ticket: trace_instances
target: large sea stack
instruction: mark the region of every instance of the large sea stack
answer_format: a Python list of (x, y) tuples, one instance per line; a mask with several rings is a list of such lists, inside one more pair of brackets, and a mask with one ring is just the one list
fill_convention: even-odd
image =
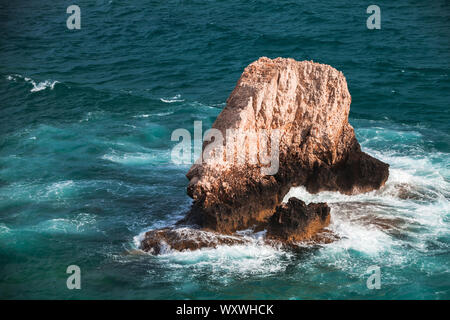
[[(237, 84), (227, 101), (226, 106), (217, 118), (212, 127), (221, 131), (225, 138), (227, 129), (258, 132), (265, 129), (269, 136), (272, 131), (278, 130), (280, 134), (279, 147), (279, 169), (274, 175), (266, 175), (261, 172), (262, 163), (251, 164), (232, 161), (223, 162), (213, 157), (193, 165), (187, 174), (189, 181), (188, 194), (194, 201), (191, 211), (184, 221), (197, 224), (202, 228), (228, 234), (240, 229), (245, 229), (268, 220), (291, 187), (296, 186), (305, 186), (309, 192), (314, 193), (326, 190), (337, 191), (346, 194), (353, 194), (371, 191), (384, 185), (388, 177), (388, 165), (362, 152), (351, 125), (348, 121), (351, 99), (343, 73), (328, 65), (305, 61), (281, 58), (271, 59), (263, 57), (246, 67)], [(238, 145), (237, 153), (241, 153), (248, 148), (260, 148), (260, 144), (247, 140), (242, 145)], [(203, 149), (208, 148), (208, 143), (204, 142)], [(231, 142), (224, 138), (224, 145)]]
[[(267, 230), (267, 241), (278, 240), (285, 244), (310, 239), (330, 222), (330, 208), (324, 203), (307, 205), (299, 199), (290, 199), (285, 205), (281, 202), (292, 186), (304, 186), (311, 194), (326, 190), (350, 194), (366, 192), (382, 187), (388, 178), (388, 165), (362, 152), (352, 127), (348, 122), (351, 98), (344, 75), (329, 65), (283, 58), (271, 59), (262, 57), (245, 68), (225, 107), (211, 127), (223, 137), (213, 136), (203, 142), (204, 157), (196, 161), (187, 174), (189, 181), (187, 192), (194, 202), (191, 209), (176, 227), (149, 231), (142, 243), (143, 250), (158, 254), (166, 246), (179, 250), (189, 250), (222, 244), (243, 243), (239, 238), (225, 237), (238, 230), (251, 228)], [(264, 139), (250, 137), (240, 141), (228, 132), (254, 133), (265, 132)], [(260, 155), (273, 154), (276, 147), (276, 166)], [(185, 225), (197, 226), (188, 233), (179, 227)], [(205, 240), (206, 234), (216, 234), (214, 241)], [(259, 156), (250, 161), (251, 150)], [(261, 170), (270, 166), (274, 170)]]

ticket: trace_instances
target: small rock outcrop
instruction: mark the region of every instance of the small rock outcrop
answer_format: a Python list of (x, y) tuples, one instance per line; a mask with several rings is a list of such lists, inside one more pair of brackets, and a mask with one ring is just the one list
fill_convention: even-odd
[(277, 207), (275, 212), (269, 220), (267, 228), (267, 239), (272, 239), (279, 240), (286, 243), (291, 243), (301, 241), (309, 240), (313, 239), (318, 232), (329, 225), (330, 221), (330, 209), (326, 203), (311, 203), (307, 205), (301, 200), (293, 197), (289, 199), (287, 203), (284, 203)]
[[(263, 240), (266, 244), (283, 248), (295, 249), (304, 244), (313, 243), (318, 245), (335, 241), (337, 236), (325, 229), (330, 222), (330, 209), (326, 203), (313, 203), (306, 205), (302, 200), (292, 197), (287, 202), (278, 206), (274, 215), (264, 224), (259, 225), (260, 229), (266, 229), (266, 235)], [(215, 248), (220, 245), (242, 245), (249, 244), (253, 241), (260, 241), (250, 237), (239, 234), (229, 235), (225, 235), (214, 232), (201, 230), (197, 228), (179, 227), (173, 228), (164, 228), (155, 230), (151, 230), (145, 233), (144, 238), (140, 245), (140, 249), (155, 255), (173, 252), (174, 251), (191, 251), (206, 248)]]
[[(343, 73), (327, 65), (306, 61), (299, 62), (292, 59), (277, 58), (273, 60), (263, 57), (249, 65), (242, 74), (225, 107), (211, 127), (223, 134), (223, 150), (236, 152), (219, 153), (218, 157), (206, 157), (195, 163), (186, 175), (189, 180), (188, 195), (194, 199), (192, 209), (182, 223), (195, 223), (202, 228), (228, 234), (240, 229), (245, 229), (259, 223), (263, 223), (274, 214), (275, 209), (292, 186), (305, 186), (309, 192), (314, 193), (326, 190), (350, 194), (366, 192), (382, 187), (389, 176), (388, 165), (363, 152), (348, 121), (351, 99)], [(250, 159), (246, 154), (251, 150), (258, 155), (274, 151), (273, 136), (279, 137), (275, 146), (278, 152), (276, 173), (265, 174), (260, 169), (269, 166), (257, 156), (255, 162), (234, 160)], [(227, 135), (229, 129), (242, 132), (265, 132), (269, 139), (265, 140), (245, 139), (236, 144), (232, 135)], [(203, 150), (207, 152), (212, 139), (204, 143)]]
[(205, 248), (215, 248), (219, 245), (235, 245), (249, 243), (244, 237), (223, 235), (217, 233), (188, 228), (163, 228), (161, 229), (151, 230), (145, 233), (144, 238), (140, 245), (140, 249), (155, 255), (166, 253), (173, 251), (190, 251)]

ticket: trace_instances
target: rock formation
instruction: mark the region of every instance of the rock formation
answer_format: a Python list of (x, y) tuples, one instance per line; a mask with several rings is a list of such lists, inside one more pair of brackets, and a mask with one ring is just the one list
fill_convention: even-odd
[(244, 237), (223, 235), (217, 233), (204, 231), (196, 229), (184, 228), (162, 228), (164, 229), (151, 230), (145, 233), (144, 238), (141, 243), (140, 249), (153, 254), (156, 255), (174, 250), (179, 251), (190, 251), (209, 247), (214, 248), (220, 245), (228, 245), (245, 244), (249, 242)]
[[(260, 225), (267, 229), (265, 240), (267, 244), (285, 248), (297, 248), (297, 243), (301, 241), (303, 243), (308, 242), (318, 244), (328, 243), (336, 240), (336, 235), (324, 233), (317, 234), (330, 223), (330, 209), (326, 203), (312, 203), (307, 205), (302, 201), (292, 196), (287, 203), (283, 203), (277, 207), (275, 213), (267, 222), (267, 224)], [(236, 234), (231, 236), (203, 230), (199, 229), (183, 227), (176, 227), (172, 228), (163, 228), (146, 232), (140, 246), (140, 249), (155, 255), (161, 254), (173, 251), (190, 251), (205, 248), (215, 248), (220, 245), (242, 245), (252, 243), (251, 238)]]
[(327, 204), (311, 204), (307, 206), (300, 200), (291, 198), (287, 204), (279, 205), (292, 186), (305, 186), (309, 192), (314, 193), (326, 190), (352, 194), (370, 191), (382, 187), (388, 178), (388, 165), (362, 152), (352, 127), (348, 122), (351, 98), (344, 75), (330, 66), (313, 62), (279, 58), (273, 60), (263, 57), (249, 65), (244, 71), (227, 101), (227, 105), (218, 116), (212, 127), (214, 133), (203, 143), (203, 155), (190, 169), (186, 176), (189, 180), (188, 195), (193, 198), (192, 209), (178, 225), (196, 225), (198, 229), (224, 234), (221, 239), (211, 244), (199, 235), (180, 236), (178, 229), (162, 229), (148, 232), (141, 246), (147, 251), (159, 252), (166, 242), (175, 250), (193, 249), (236, 241), (226, 237), (238, 230), (252, 228), (267, 228), (267, 238), (288, 242), (309, 239), (319, 230), (329, 224), (330, 212)]
[[(327, 190), (350, 194), (370, 191), (382, 187), (388, 178), (388, 165), (362, 152), (352, 127), (348, 122), (351, 98), (344, 75), (330, 66), (308, 61), (299, 62), (292, 59), (277, 58), (273, 60), (263, 57), (249, 65), (244, 71), (227, 101), (227, 105), (211, 127), (220, 131), (225, 138), (223, 144), (225, 149), (233, 145), (227, 136), (227, 129), (255, 132), (265, 130), (269, 136), (276, 129), (279, 133), (279, 169), (274, 175), (265, 175), (261, 173), (262, 162), (254, 163), (224, 160), (219, 157), (211, 157), (193, 165), (187, 174), (189, 180), (188, 195), (194, 199), (192, 210), (183, 222), (195, 223), (203, 228), (229, 234), (266, 221), (273, 213), (291, 187), (304, 185), (311, 193)], [(234, 147), (240, 155), (250, 148), (256, 148), (259, 155), (264, 143), (248, 140)], [(203, 150), (208, 147), (208, 142), (204, 142)]]
[(307, 205), (302, 200), (292, 197), (286, 202), (277, 207), (275, 212), (269, 220), (267, 228), (267, 238), (272, 239), (279, 240), (290, 243), (299, 241), (310, 240), (322, 229), (328, 226), (330, 222), (330, 209), (326, 203), (311, 203)]

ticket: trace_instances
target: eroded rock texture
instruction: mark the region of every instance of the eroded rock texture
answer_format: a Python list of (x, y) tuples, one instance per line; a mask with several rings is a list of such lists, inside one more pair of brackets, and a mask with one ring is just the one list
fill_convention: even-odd
[(309, 240), (313, 239), (318, 232), (329, 225), (330, 221), (330, 209), (326, 203), (311, 203), (307, 205), (302, 200), (292, 197), (286, 202), (277, 207), (275, 212), (269, 220), (267, 230), (267, 238), (279, 240), (290, 243), (295, 242)]
[[(189, 180), (188, 193), (194, 200), (193, 208), (182, 223), (195, 223), (202, 228), (228, 234), (240, 229), (244, 229), (259, 223), (266, 223), (291, 187), (304, 185), (312, 194), (323, 190), (338, 191), (347, 194), (352, 194), (370, 191), (382, 187), (388, 178), (388, 165), (362, 152), (355, 136), (353, 128), (348, 122), (351, 99), (344, 74), (330, 66), (313, 62), (279, 58), (273, 60), (263, 57), (249, 65), (244, 71), (227, 101), (227, 105), (213, 124), (213, 128), (220, 130), (226, 138), (226, 129), (249, 131), (266, 130), (268, 134), (277, 129), (281, 135), (279, 146), (279, 169), (275, 175), (265, 175), (261, 173), (262, 163), (251, 164), (226, 161), (212, 157), (193, 165), (187, 174)], [(261, 144), (247, 140), (235, 148), (238, 155), (250, 147), (260, 149)], [(224, 147), (229, 142), (224, 138)], [(204, 149), (209, 145), (205, 142)]]
[(144, 238), (139, 246), (141, 250), (157, 255), (174, 251), (190, 251), (205, 248), (215, 248), (219, 245), (236, 245), (249, 243), (244, 237), (223, 235), (212, 232), (206, 232), (198, 229), (182, 228), (163, 228), (161, 229), (151, 230), (145, 233)]
[(229, 235), (224, 235), (216, 232), (206, 231), (200, 229), (185, 227), (165, 228), (147, 231), (140, 245), (140, 249), (155, 255), (173, 252), (174, 251), (191, 251), (206, 248), (215, 248), (220, 245), (245, 245), (262, 241), (266, 244), (281, 248), (294, 249), (306, 243), (322, 244), (331, 242), (336, 240), (334, 234), (325, 232), (328, 230), (323, 230), (330, 223), (330, 209), (326, 203), (312, 203), (307, 205), (302, 201), (296, 198), (292, 197), (289, 201), (278, 206), (275, 212), (266, 224), (259, 225), (266, 230), (266, 237), (257, 239), (239, 234)]

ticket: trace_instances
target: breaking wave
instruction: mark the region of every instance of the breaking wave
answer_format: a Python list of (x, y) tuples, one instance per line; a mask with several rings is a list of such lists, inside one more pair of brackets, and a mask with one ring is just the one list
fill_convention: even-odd
[(14, 75), (10, 75), (6, 76), (7, 80), (18, 82), (16, 81), (24, 81), (32, 85), (30, 92), (38, 92), (44, 90), (48, 88), (51, 90), (53, 90), (55, 86), (60, 81), (52, 80), (46, 80), (41, 82), (37, 82), (29, 77), (25, 77), (19, 74), (12, 74)]
[[(416, 262), (419, 254), (435, 255), (449, 252), (449, 247), (444, 238), (450, 231), (448, 223), (450, 210), (450, 183), (448, 179), (448, 159), (447, 155), (438, 153), (430, 154), (423, 151), (411, 156), (394, 150), (378, 150), (363, 147), (371, 142), (363, 137), (361, 141), (363, 150), (390, 164), (390, 176), (385, 186), (379, 190), (357, 195), (346, 195), (336, 192), (321, 192), (317, 194), (311, 194), (303, 187), (292, 188), (283, 200), (287, 201), (290, 197), (296, 197), (307, 202), (327, 202), (331, 208), (331, 223), (327, 229), (338, 236), (338, 240), (328, 244), (322, 244), (310, 258), (296, 266), (306, 272), (318, 272), (325, 265), (356, 277), (361, 277), (369, 266), (374, 264), (389, 268), (403, 268)], [(240, 272), (252, 274), (281, 272), (292, 263), (291, 259), (296, 254), (266, 245), (257, 237), (250, 237), (247, 245), (220, 245), (215, 249), (203, 249), (185, 252), (175, 252), (168, 247), (165, 253), (155, 258), (177, 269), (193, 268), (212, 269), (215, 275), (228, 275)], [(420, 133), (391, 132), (387, 130), (385, 136), (378, 137), (384, 145), (388, 144), (386, 136), (396, 138), (403, 136), (412, 139), (420, 138)], [(385, 276), (393, 283), (406, 280), (391, 273)], [(136, 248), (143, 237), (143, 233), (133, 239)], [(413, 250), (405, 253), (405, 247)], [(433, 161), (438, 157), (442, 161)], [(317, 249), (317, 245), (310, 248)]]
[(170, 98), (160, 98), (160, 102), (161, 101), (165, 103), (169, 103), (182, 102), (184, 101), (184, 99), (180, 99), (182, 95), (178, 94)]

